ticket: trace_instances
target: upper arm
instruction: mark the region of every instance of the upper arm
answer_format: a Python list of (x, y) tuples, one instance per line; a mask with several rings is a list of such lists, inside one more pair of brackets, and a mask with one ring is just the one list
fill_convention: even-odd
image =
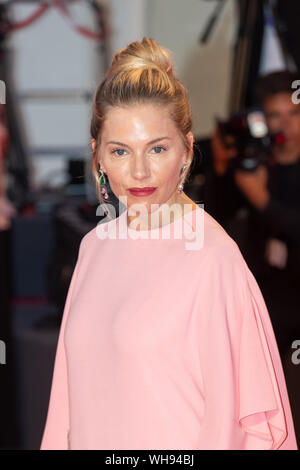
[(68, 317), (78, 273), (79, 265), (83, 244), (81, 241), (78, 257), (69, 287), (61, 323), (56, 350), (52, 379), (49, 402), (46, 420), (41, 443), (40, 450), (69, 449), (68, 435), (70, 427), (69, 404), (69, 389), (67, 363), (64, 341), (65, 328)]

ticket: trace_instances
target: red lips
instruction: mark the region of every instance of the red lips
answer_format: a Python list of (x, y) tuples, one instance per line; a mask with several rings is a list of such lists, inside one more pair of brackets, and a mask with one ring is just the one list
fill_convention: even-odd
[(129, 188), (129, 192), (133, 195), (138, 196), (148, 196), (153, 193), (156, 189), (155, 187), (145, 187), (141, 188), (137, 187), (135, 188)]

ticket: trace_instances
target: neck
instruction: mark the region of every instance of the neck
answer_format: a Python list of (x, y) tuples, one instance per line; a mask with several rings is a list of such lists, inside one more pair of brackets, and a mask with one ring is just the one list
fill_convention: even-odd
[[(198, 207), (196, 203), (191, 199), (183, 193), (180, 194), (176, 193), (167, 201), (159, 205), (158, 209), (155, 210), (146, 214), (146, 218), (143, 214), (139, 216), (128, 216), (127, 221), (128, 225), (132, 225), (137, 227), (137, 230), (147, 230), (161, 227), (166, 224), (171, 223)], [(174, 210), (170, 211), (170, 209), (173, 205), (175, 204)]]

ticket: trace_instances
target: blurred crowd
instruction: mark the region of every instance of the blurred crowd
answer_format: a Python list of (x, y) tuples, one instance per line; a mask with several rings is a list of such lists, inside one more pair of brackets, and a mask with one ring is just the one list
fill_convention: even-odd
[[(288, 71), (277, 71), (259, 78), (256, 88), (256, 106), (262, 110), (267, 125), (268, 135), (277, 135), (284, 138), (271, 141), (266, 155), (249, 156), (248, 147), (236, 145), (234, 134), (222, 136), (218, 125), (210, 139), (198, 142), (202, 155), (202, 170), (205, 176), (202, 195), (205, 208), (228, 232), (234, 238), (261, 288), (269, 310), (281, 355), (284, 356), (291, 347), (294, 340), (300, 339), (300, 298), (299, 291), (300, 241), (300, 106), (291, 98), (294, 91), (292, 84), (298, 75)], [(246, 164), (252, 158), (255, 163), (252, 167)], [(239, 155), (240, 148), (244, 155)]]

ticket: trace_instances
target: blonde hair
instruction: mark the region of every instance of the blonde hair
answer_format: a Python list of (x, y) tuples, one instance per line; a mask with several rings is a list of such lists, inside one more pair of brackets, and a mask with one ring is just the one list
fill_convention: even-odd
[[(100, 142), (101, 132), (107, 110), (111, 107), (148, 102), (169, 107), (170, 116), (179, 130), (187, 152), (192, 152), (185, 135), (192, 129), (192, 113), (187, 91), (175, 75), (170, 51), (151, 38), (144, 37), (141, 42), (136, 41), (128, 44), (126, 48), (119, 50), (113, 57), (111, 65), (104, 78), (95, 91), (92, 106), (92, 115), (90, 127), (90, 135), (97, 142), (92, 153), (92, 168), (97, 190), (99, 201), (104, 202), (100, 190), (100, 177), (98, 171), (97, 153)], [(189, 173), (190, 165), (185, 174)]]

